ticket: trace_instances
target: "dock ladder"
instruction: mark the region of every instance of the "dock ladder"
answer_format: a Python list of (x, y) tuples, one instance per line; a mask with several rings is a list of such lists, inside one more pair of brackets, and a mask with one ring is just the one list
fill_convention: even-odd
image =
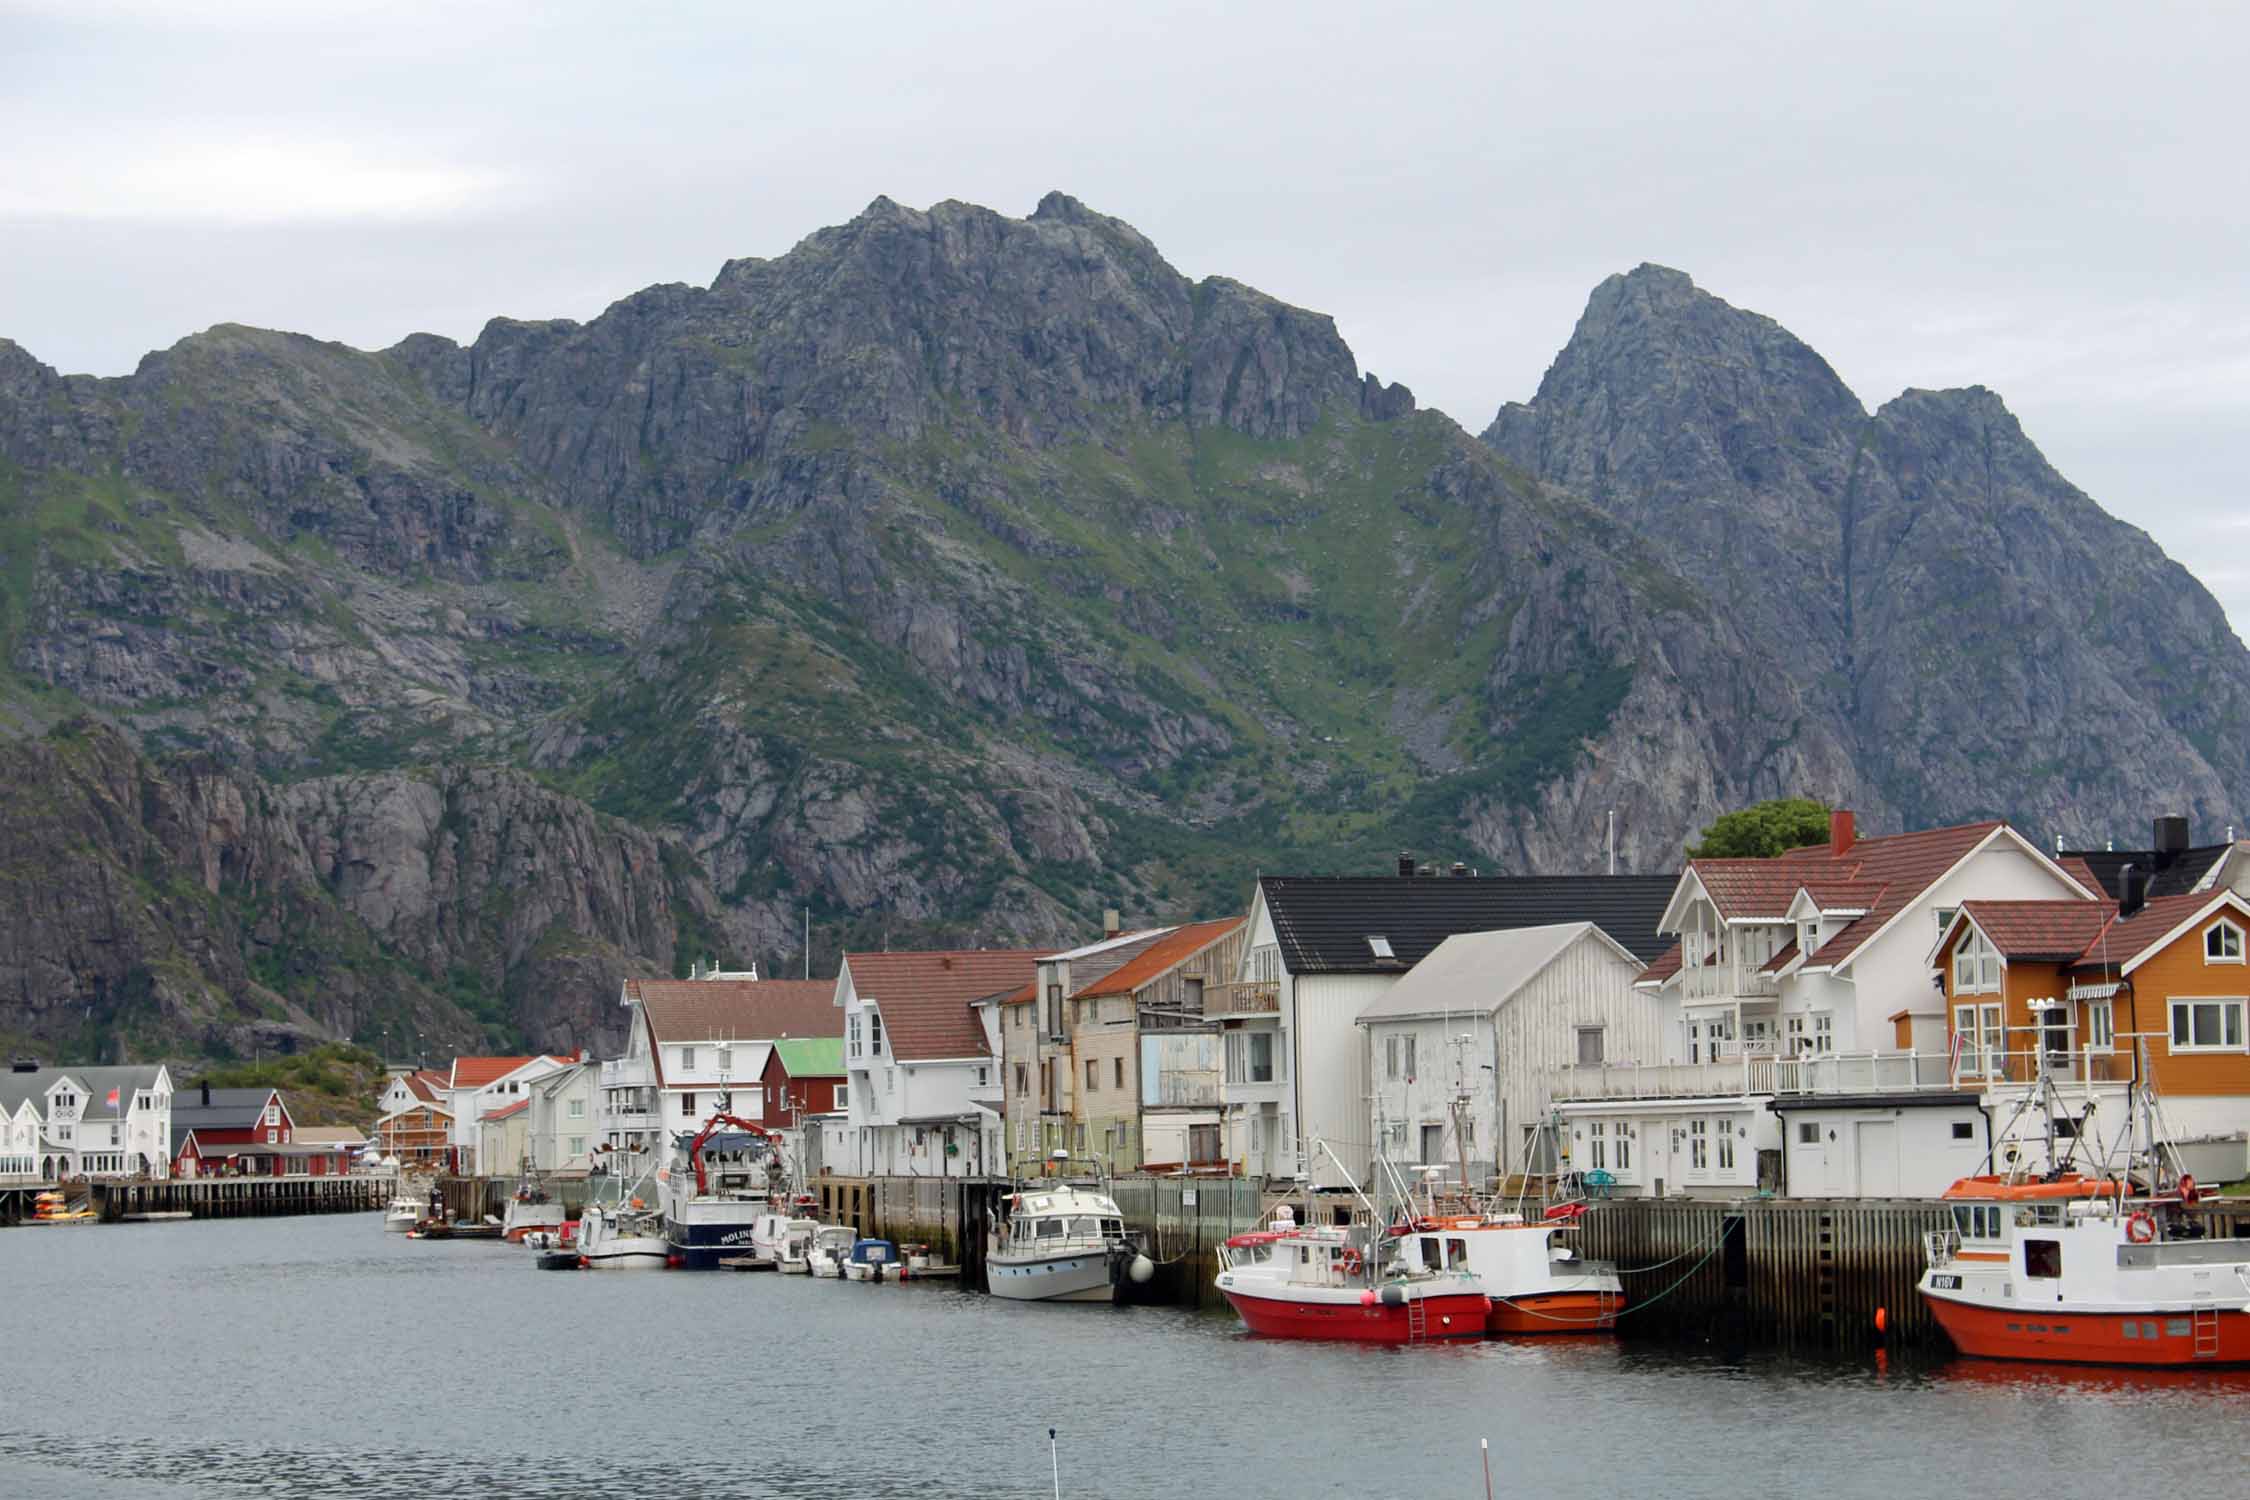
[(2216, 1358), (2220, 1349), (2220, 1330), (2218, 1308), (2210, 1302), (2199, 1302), (2192, 1309), (2193, 1357), (2199, 1359)]
[(1428, 1318), (1426, 1303), (1421, 1299), (1410, 1296), (1406, 1303), (1406, 1315), (1409, 1344), (1424, 1342), (1428, 1336), (1427, 1322)]

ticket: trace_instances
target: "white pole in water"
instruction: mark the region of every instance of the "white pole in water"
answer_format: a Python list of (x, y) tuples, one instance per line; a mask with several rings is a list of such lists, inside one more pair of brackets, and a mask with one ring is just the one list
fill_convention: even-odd
[(1059, 1500), (1060, 1491), (1059, 1482), (1059, 1451), (1056, 1444), (1056, 1429), (1050, 1427), (1049, 1434), (1050, 1438), (1051, 1460), (1053, 1467), (1053, 1474), (1054, 1496)]
[(1480, 1438), (1480, 1449), (1483, 1465), (1486, 1496), (1486, 1500), (1492, 1500), (1492, 1490), (1489, 1459), (1489, 1443), (1487, 1439)]

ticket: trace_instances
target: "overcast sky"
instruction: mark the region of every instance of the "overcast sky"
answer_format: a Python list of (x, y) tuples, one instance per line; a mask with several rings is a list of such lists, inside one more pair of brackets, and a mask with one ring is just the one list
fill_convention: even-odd
[(775, 254), (882, 193), (914, 206), (957, 197), (1023, 215), (1052, 187), (1136, 224), (1188, 275), (1226, 274), (1335, 316), (1362, 363), (1479, 431), (1501, 401), (1528, 397), (1600, 277), (1654, 259), (1805, 337), (1871, 407), (1909, 387), (1983, 383), (2001, 392), (2058, 469), (2191, 567), (2250, 627), (2250, 152), (2250, 12), (2233, 6), (1872, 4), (1855, 20), (1836, 5), (932, 5), (208, 3), (0, 0), (0, 331), (67, 372), (124, 373), (142, 353), (221, 320), (287, 328), (376, 348), (418, 329), (469, 339), (490, 315), (584, 317), (652, 281), (708, 282), (726, 257)]

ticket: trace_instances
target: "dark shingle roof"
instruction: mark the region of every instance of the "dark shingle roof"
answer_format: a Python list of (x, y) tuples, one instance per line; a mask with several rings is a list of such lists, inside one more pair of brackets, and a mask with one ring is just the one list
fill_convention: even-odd
[(2153, 851), (2071, 851), (2062, 858), (2083, 860), (2112, 901), (2123, 898), (2123, 869), (2128, 863), (2151, 876), (2148, 895), (2151, 899), (2189, 893), (2232, 846), (2224, 844), (2189, 849), (2172, 856), (2170, 864), (2159, 867), (2159, 855)]
[[(1675, 874), (1637, 876), (1469, 877), (1265, 877), (1259, 882), (1288, 972), (1389, 973), (1408, 969), (1453, 935), (1591, 921), (1643, 962), (1655, 960), (1670, 944), (1656, 929), (1678, 881)], [(1394, 956), (1388, 963), (1376, 957), (1368, 941), (1372, 936), (1386, 939)]]

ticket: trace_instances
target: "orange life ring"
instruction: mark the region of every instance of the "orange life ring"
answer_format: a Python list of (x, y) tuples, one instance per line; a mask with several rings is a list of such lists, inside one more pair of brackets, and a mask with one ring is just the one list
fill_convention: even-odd
[(1340, 1256), (1340, 1265), (1346, 1274), (1358, 1274), (1362, 1268), (1362, 1259), (1358, 1249), (1346, 1248)]
[(2128, 1218), (2126, 1225), (2126, 1238), (2134, 1244), (2148, 1244), (2154, 1240), (2156, 1233), (2156, 1225), (2154, 1220), (2147, 1212), (2137, 1211)]

